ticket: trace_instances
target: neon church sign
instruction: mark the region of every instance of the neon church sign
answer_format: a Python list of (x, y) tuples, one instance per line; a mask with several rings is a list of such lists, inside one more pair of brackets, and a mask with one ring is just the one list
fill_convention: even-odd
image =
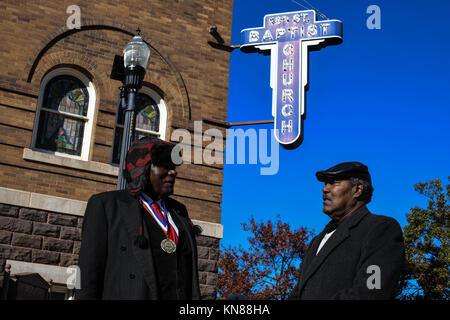
[(303, 139), (303, 120), (306, 116), (305, 99), (305, 93), (308, 83), (308, 51), (319, 50), (327, 45), (338, 44), (342, 42), (342, 22), (338, 20), (330, 20), (316, 21), (316, 12), (311, 10), (265, 15), (263, 27), (245, 29), (241, 31), (241, 52), (257, 52), (271, 55), (271, 66), (270, 85), (273, 90), (272, 107), (272, 114), (274, 118), (275, 139), (286, 149), (293, 149), (299, 146)]

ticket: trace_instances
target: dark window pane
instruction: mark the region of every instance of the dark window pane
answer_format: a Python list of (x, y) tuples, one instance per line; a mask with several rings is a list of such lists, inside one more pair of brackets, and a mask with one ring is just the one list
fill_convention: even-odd
[(83, 138), (84, 128), (84, 121), (69, 118), (62, 115), (44, 111), (41, 111), (40, 115), (38, 132), (36, 142), (36, 147), (48, 150), (62, 152), (74, 155), (80, 156)]
[[(147, 95), (142, 93), (137, 93), (135, 102), (136, 108), (136, 128), (145, 130), (149, 130), (159, 132), (159, 122), (160, 116), (159, 109), (155, 101), (151, 97)], [(123, 125), (124, 123), (124, 114), (123, 110), (120, 110), (118, 116), (117, 123)]]
[(137, 94), (136, 104), (138, 112), (136, 116), (136, 128), (145, 130), (149, 130), (159, 132), (159, 109), (153, 99), (151, 99), (148, 95), (142, 94)]
[(85, 116), (87, 115), (89, 96), (87, 89), (81, 81), (74, 77), (66, 75), (58, 76), (52, 79), (47, 85), (45, 91), (43, 107), (49, 109)]
[[(160, 116), (159, 109), (156, 103), (151, 97), (147, 95), (139, 92), (136, 96), (136, 129), (148, 130), (158, 132), (159, 128)], [(122, 139), (122, 135), (123, 129), (116, 126), (114, 133), (114, 139), (112, 155), (112, 163), (119, 164), (120, 162), (120, 155)], [(118, 110), (117, 124), (124, 125), (124, 113), (122, 108)], [(144, 136), (154, 137), (158, 137), (157, 135), (147, 134), (142, 134), (136, 131), (136, 140)]]

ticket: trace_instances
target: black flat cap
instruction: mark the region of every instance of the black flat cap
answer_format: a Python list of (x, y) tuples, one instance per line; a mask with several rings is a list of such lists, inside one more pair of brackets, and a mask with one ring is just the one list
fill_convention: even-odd
[(367, 166), (359, 162), (345, 162), (336, 165), (328, 169), (321, 171), (316, 172), (316, 176), (318, 180), (323, 182), (327, 180), (340, 179), (348, 179), (354, 177), (363, 179), (371, 183), (371, 177), (368, 170)]

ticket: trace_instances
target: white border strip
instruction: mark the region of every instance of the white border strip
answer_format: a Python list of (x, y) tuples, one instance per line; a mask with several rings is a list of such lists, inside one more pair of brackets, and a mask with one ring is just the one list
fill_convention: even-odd
[(192, 219), (192, 221), (194, 225), (198, 225), (202, 228), (202, 232), (201, 235), (206, 236), (222, 239), (223, 237), (223, 225), (216, 223), (208, 222)]
[(36, 209), (44, 210), (72, 215), (83, 216), (85, 211), (87, 202), (46, 195), (37, 193), (21, 191), (19, 190), (0, 187), (0, 203)]
[(43, 151), (36, 151), (28, 148), (24, 148), (23, 153), (23, 159), (33, 161), (46, 163), (55, 165), (63, 167), (67, 167), (102, 174), (117, 177), (119, 171), (118, 167), (103, 163), (92, 161), (85, 161), (77, 159), (67, 157), (57, 156), (52, 153), (50, 153)]

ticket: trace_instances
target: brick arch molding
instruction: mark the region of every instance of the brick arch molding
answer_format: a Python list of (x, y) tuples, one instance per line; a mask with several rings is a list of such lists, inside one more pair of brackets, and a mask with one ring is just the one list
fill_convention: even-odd
[[(67, 28), (60, 28), (48, 36), (44, 40), (40, 50), (36, 50), (31, 57), (26, 68), (28, 71), (27, 82), (30, 83), (35, 75), (38, 65), (49, 49), (53, 47), (59, 41), (76, 33), (92, 30), (105, 30), (119, 32), (133, 37), (135, 33), (130, 31), (123, 25), (114, 26), (102, 24), (94, 24), (96, 23), (86, 24), (90, 21), (84, 21), (84, 25), (79, 29), (75, 29), (67, 30)], [(175, 76), (180, 93), (182, 97), (182, 104), (183, 116), (191, 121), (191, 109), (189, 95), (183, 78), (173, 63), (155, 47), (155, 45), (148, 41), (144, 40), (145, 43), (150, 47), (152, 51), (157, 53), (173, 72)]]

